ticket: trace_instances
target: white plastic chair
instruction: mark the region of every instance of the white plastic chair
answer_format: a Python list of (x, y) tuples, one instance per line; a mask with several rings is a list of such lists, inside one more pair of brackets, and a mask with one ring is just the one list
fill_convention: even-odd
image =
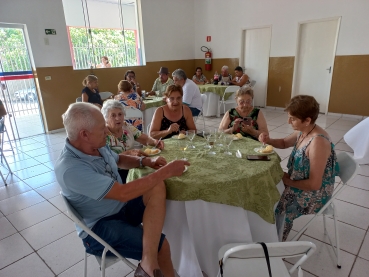
[(254, 88), (254, 87), (256, 83), (256, 81), (255, 80), (251, 80), (250, 84), (248, 85), (252, 88)]
[[(262, 245), (254, 243), (250, 244), (242, 243), (233, 243), (222, 246), (218, 253), (219, 263), (223, 263), (223, 277), (230, 277), (246, 276), (251, 277), (264, 277), (269, 276), (267, 264)], [(303, 277), (301, 266), (315, 251), (316, 247), (314, 243), (305, 241), (299, 241), (297, 242), (286, 242), (266, 243), (270, 261), (271, 272), (273, 276), (280, 277), (290, 276), (298, 267), (298, 276)], [(290, 270), (287, 269), (282, 259), (287, 258), (293, 258), (296, 257), (301, 257)], [(220, 270), (217, 277), (221, 276)]]
[[(238, 86), (231, 86), (227, 87), (223, 95), (221, 100), (219, 101), (218, 106), (218, 116), (220, 113), (220, 106), (223, 104), (224, 115), (225, 113), (225, 105), (228, 104), (235, 104), (236, 106), (235, 94), (240, 87)], [(225, 100), (225, 94), (232, 92), (232, 95), (227, 99), (229, 100)]]
[[(61, 191), (60, 194), (66, 206), (69, 215), (72, 220), (82, 229), (89, 235), (99, 242), (105, 247), (102, 256), (95, 256), (100, 266), (101, 272), (101, 277), (105, 277), (105, 269), (112, 265), (121, 260), (134, 270), (136, 269), (136, 266), (118, 253), (118, 252), (86, 226), (83, 219), (68, 201)], [(87, 275), (87, 254), (85, 251), (84, 264), (84, 277), (88, 276)], [(108, 250), (116, 256), (106, 256)]]
[(109, 92), (99, 92), (102, 102), (103, 101), (107, 99), (113, 95), (113, 93)]
[[(342, 182), (342, 186), (335, 190), (331, 198), (309, 222), (290, 240), (292, 241), (296, 241), (308, 227), (318, 216), (323, 215), (324, 232), (328, 237), (329, 241), (336, 256), (337, 262), (337, 267), (341, 269), (340, 243), (339, 245), (339, 235), (337, 227), (337, 211), (335, 207), (333, 202), (337, 196), (341, 193), (346, 186), (357, 174), (359, 166), (352, 156), (346, 152), (342, 152), (337, 155), (337, 161), (339, 164), (340, 170), (338, 174)], [(335, 240), (336, 246), (335, 248), (330, 237), (326, 229), (326, 215), (332, 215), (334, 220), (335, 236)]]
[[(14, 152), (13, 147), (8, 133), (6, 128), (5, 121), (5, 117), (7, 116), (3, 116), (0, 120), (0, 125), (1, 143), (1, 147), (2, 151), (12, 151), (14, 155)], [(10, 149), (8, 150), (3, 150), (4, 138), (4, 134), (6, 134), (10, 147)], [(5, 158), (5, 157), (2, 152), (1, 155), (1, 164), (4, 156), (4, 160)], [(6, 163), (8, 162), (5, 159)], [(11, 116), (11, 114), (8, 115)]]
[(76, 102), (82, 102), (82, 97), (77, 97), (76, 100)]
[(149, 123), (146, 128), (147, 135), (149, 135), (150, 137), (149, 133), (151, 125), (151, 123)]
[[(132, 118), (142, 118), (143, 120), (143, 112), (140, 110), (136, 108), (129, 106), (125, 106), (125, 110), (126, 114), (125, 116), (125, 120)], [(142, 131), (144, 131), (145, 130), (144, 125), (144, 121), (142, 124)]]
[(197, 119), (201, 116), (203, 120), (203, 130), (205, 130), (205, 120), (203, 112), (204, 110), (204, 106), (207, 99), (207, 95), (205, 94), (201, 94), (202, 106), (202, 107), (200, 111), (199, 115), (194, 118), (195, 124), (197, 121)]

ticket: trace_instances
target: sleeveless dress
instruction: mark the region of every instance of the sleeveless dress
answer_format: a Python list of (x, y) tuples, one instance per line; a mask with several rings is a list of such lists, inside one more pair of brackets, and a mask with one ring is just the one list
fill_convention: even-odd
[(282, 195), (275, 212), (277, 218), (281, 219), (281, 216), (286, 216), (283, 223), (279, 220), (277, 220), (277, 227), (278, 231), (281, 231), (281, 226), (278, 226), (278, 221), (282, 225), (284, 223), (283, 236), (283, 242), (287, 239), (289, 233), (293, 225), (293, 220), (303, 215), (313, 214), (318, 212), (330, 199), (334, 189), (335, 177), (339, 171), (339, 167), (334, 149), (334, 144), (325, 136), (319, 133), (319, 135), (312, 137), (305, 146), (300, 149), (296, 149), (296, 143), (291, 153), (287, 166), (289, 175), (292, 180), (304, 180), (309, 178), (310, 168), (310, 161), (306, 154), (306, 150), (315, 137), (319, 136), (328, 140), (331, 145), (331, 153), (327, 161), (323, 176), (321, 189), (313, 191), (305, 191), (300, 189), (287, 186), (286, 187)]
[[(256, 130), (258, 130), (258, 127), (257, 120), (260, 109), (256, 108), (254, 108), (247, 116), (252, 118), (252, 127)], [(228, 125), (228, 129), (229, 128), (233, 127), (234, 124), (236, 119), (239, 118), (243, 119), (242, 118), (235, 108), (232, 108), (229, 112), (230, 124)], [(242, 136), (251, 138), (255, 140), (258, 140), (258, 138), (256, 138), (245, 132), (241, 131), (241, 126), (234, 132), (232, 133), (236, 134), (241, 132)]]
[(86, 93), (88, 97), (88, 102), (94, 104), (98, 104), (102, 105), (103, 103), (102, 99), (101, 98), (98, 90), (96, 88), (95, 90), (96, 92), (91, 91), (88, 87), (85, 87), (82, 91), (82, 93), (80, 94)]
[[(177, 121), (176, 122), (172, 121), (165, 117), (164, 113), (164, 109), (162, 107), (163, 114), (163, 118), (161, 122), (161, 124), (160, 131), (167, 130), (168, 130), (171, 124), (176, 123), (179, 125), (179, 129), (180, 131), (184, 130), (187, 131), (188, 129), (184, 115), (183, 110), (183, 105), (182, 108), (182, 117)], [(162, 139), (166, 139), (171, 137), (174, 135), (180, 133), (178, 132), (171, 132), (173, 133), (169, 134), (165, 137)]]

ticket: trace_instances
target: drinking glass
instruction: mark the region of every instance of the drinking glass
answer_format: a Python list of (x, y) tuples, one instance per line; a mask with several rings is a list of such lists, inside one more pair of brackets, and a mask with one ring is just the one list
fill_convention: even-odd
[(157, 100), (159, 100), (160, 92), (161, 91), (155, 91), (156, 99)]
[(215, 132), (217, 144), (218, 147), (223, 147), (223, 139), (225, 134), (224, 133), (222, 130), (219, 130), (215, 129)]
[(216, 155), (215, 149), (216, 135), (214, 134), (210, 134), (208, 137), (208, 143), (210, 148), (208, 154), (211, 155)]
[(207, 143), (204, 147), (204, 148), (209, 149), (211, 149), (211, 145), (210, 147), (209, 142), (210, 135), (211, 135), (209, 130), (203, 130), (203, 137), (206, 139)]
[(196, 131), (194, 130), (188, 130), (186, 133), (186, 134), (190, 141), (190, 144), (188, 146), (189, 149), (193, 149), (196, 148), (193, 144), (193, 140), (196, 134)]
[(224, 140), (225, 144), (227, 148), (225, 152), (223, 153), (227, 155), (232, 155), (232, 152), (230, 152), (229, 148), (233, 141), (233, 136), (231, 135), (225, 135)]
[(187, 150), (188, 144), (187, 146), (187, 141), (183, 139), (181, 140), (177, 140), (177, 145), (179, 149), (182, 153), (182, 159), (186, 161), (187, 161), (187, 158), (185, 156), (185, 151)]

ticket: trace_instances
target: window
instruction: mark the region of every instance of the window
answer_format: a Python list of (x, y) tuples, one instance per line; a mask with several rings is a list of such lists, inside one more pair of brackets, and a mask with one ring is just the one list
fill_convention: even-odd
[(67, 27), (71, 56), (74, 69), (102, 68), (103, 67), (122, 67), (142, 65), (144, 64), (142, 57), (138, 21), (137, 0), (63, 0), (63, 4)]

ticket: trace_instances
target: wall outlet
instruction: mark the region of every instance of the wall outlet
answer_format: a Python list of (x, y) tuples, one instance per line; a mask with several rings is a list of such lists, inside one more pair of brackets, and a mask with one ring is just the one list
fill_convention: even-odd
[(279, 92), (281, 92), (281, 86), (279, 86)]
[(50, 79), (51, 81), (51, 76), (45, 76), (45, 80), (49, 81)]

